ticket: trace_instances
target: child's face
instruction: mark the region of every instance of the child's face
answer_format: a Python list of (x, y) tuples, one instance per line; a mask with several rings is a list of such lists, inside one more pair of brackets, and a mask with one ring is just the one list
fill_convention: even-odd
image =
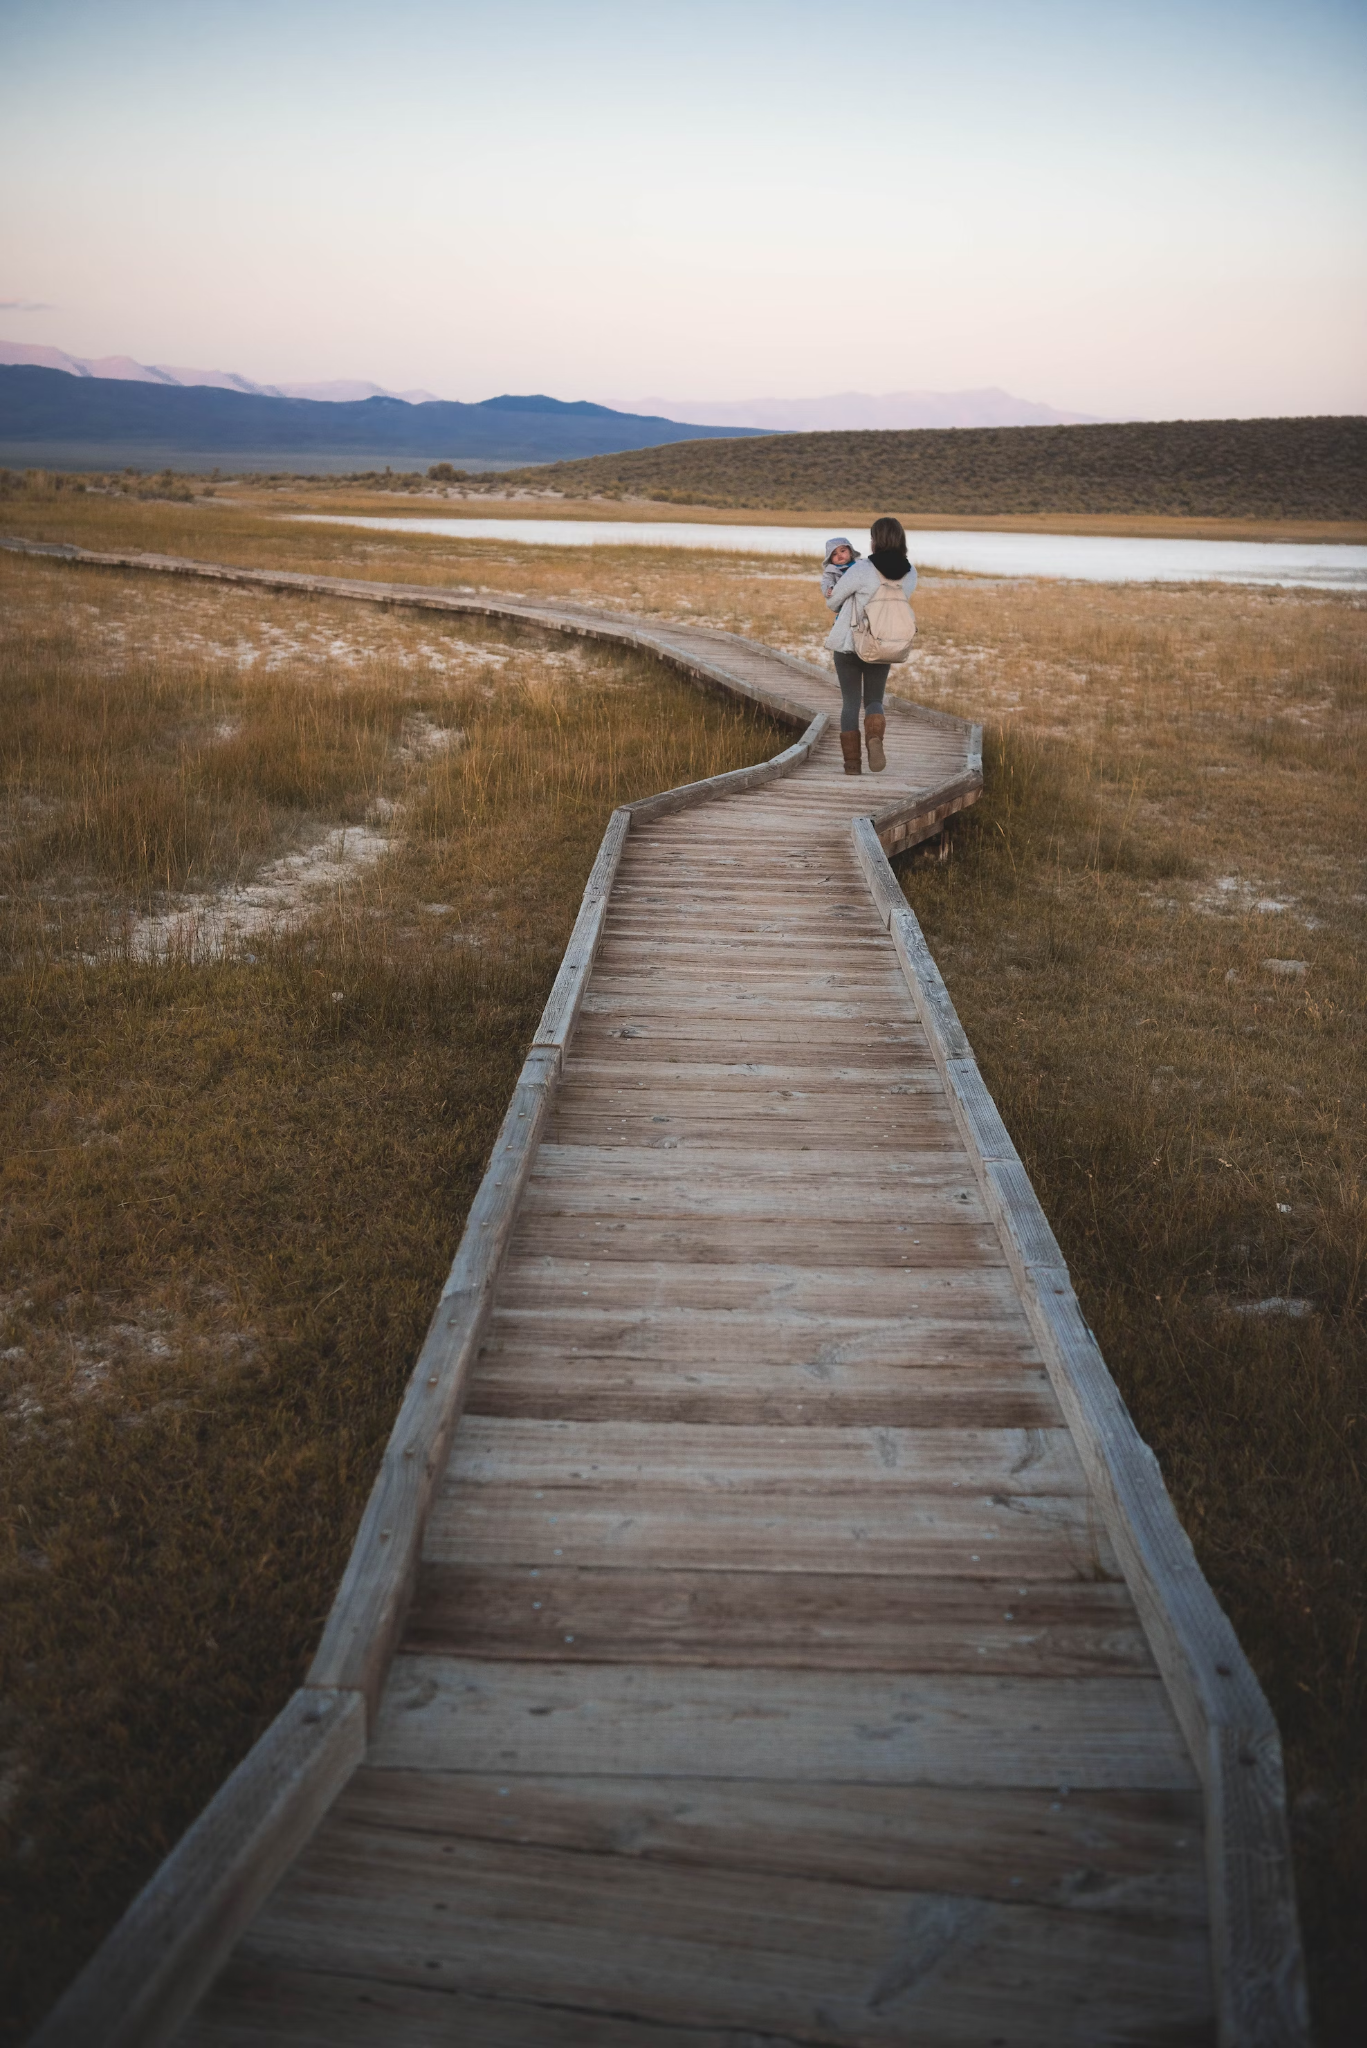
[(830, 559), (833, 566), (847, 566), (853, 558), (853, 550), (848, 546), (842, 546), (832, 551)]

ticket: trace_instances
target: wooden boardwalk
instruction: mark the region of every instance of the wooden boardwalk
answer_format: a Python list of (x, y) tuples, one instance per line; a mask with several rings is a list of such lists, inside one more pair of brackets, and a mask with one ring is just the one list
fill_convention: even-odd
[[(440, 1311), (409, 1397), (461, 1383), (426, 1452), (400, 1427), (300, 1714), (340, 1731), (320, 1777), (296, 1747), (269, 1797), (293, 1812), (263, 1863), (224, 1808), (172, 1881), (192, 1890), (216, 1857), (241, 1880), (162, 2015), (96, 2028), (99, 1957), (39, 2039), (278, 2048), (797, 2048), (797, 2044), (1272, 2044), (1305, 2039), (1274, 1728), (1084, 1330), (1062, 1264), (873, 834), (915, 838), (977, 791), (970, 727), (890, 705), (887, 774), (845, 778), (830, 727), (771, 780), (681, 808), (644, 806), (610, 840), (446, 1295), (468, 1357), (448, 1375)], [(635, 623), (640, 640), (812, 717), (833, 707), (828, 678), (728, 636)], [(380, 1581), (410, 1518), (417, 1588)], [(484, 1255), (491, 1277), (477, 1313), (468, 1268)], [(593, 631), (566, 607), (517, 613)]]

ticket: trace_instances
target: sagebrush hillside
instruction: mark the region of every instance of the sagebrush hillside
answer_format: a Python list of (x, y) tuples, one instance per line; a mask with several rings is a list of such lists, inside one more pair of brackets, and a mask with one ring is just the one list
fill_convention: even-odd
[(1359, 519), (1367, 516), (1367, 417), (1349, 416), (1048, 427), (803, 433), (733, 441), (689, 441), (549, 465), (498, 480), (553, 488), (569, 497), (624, 496), (741, 508), (895, 508), (901, 514), (1140, 514), (1218, 518)]

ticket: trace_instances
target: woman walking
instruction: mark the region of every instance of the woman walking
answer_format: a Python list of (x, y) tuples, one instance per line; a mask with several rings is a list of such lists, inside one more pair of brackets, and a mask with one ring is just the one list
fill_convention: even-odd
[(862, 701), (870, 771), (879, 772), (886, 767), (884, 695), (890, 663), (865, 661), (856, 650), (855, 634), (869, 601), (887, 581), (898, 584), (907, 599), (916, 586), (917, 575), (907, 556), (905, 531), (895, 518), (881, 517), (870, 528), (871, 552), (868, 558), (853, 561), (826, 596), (827, 607), (838, 615), (825, 644), (832, 652), (842, 695), (841, 746), (845, 773), (857, 775), (861, 772), (860, 710)]

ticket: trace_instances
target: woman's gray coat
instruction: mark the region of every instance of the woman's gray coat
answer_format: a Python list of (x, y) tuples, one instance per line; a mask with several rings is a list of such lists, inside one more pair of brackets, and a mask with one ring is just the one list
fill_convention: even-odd
[[(827, 607), (839, 615), (824, 644), (828, 651), (854, 653), (853, 631), (860, 598), (866, 601), (879, 589), (881, 579), (879, 573), (868, 559), (860, 559), (851, 564), (826, 598)], [(917, 570), (913, 565), (901, 580), (901, 588), (908, 599), (917, 584)]]

